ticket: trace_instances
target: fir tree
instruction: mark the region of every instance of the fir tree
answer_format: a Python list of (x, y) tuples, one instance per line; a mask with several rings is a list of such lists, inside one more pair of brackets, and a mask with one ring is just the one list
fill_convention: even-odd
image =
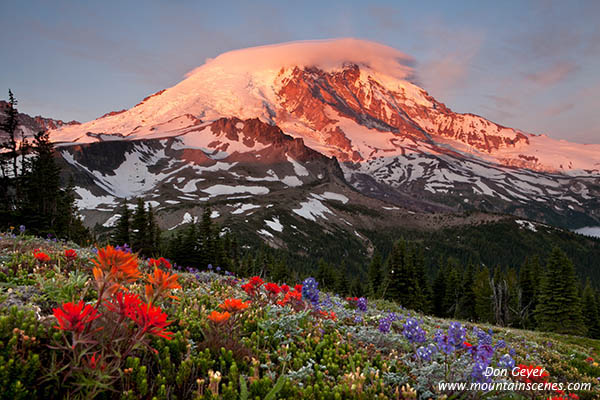
[(491, 323), (493, 321), (492, 302), (492, 292), (489, 269), (485, 267), (475, 274), (474, 287), (475, 312), (478, 321)]
[(420, 309), (421, 292), (410, 253), (404, 240), (399, 240), (394, 246), (388, 262), (389, 274), (389, 284), (386, 297), (399, 303), (405, 307), (413, 309)]
[(444, 303), (446, 296), (446, 285), (447, 273), (446, 266), (440, 261), (440, 265), (437, 272), (436, 277), (433, 284), (433, 297), (432, 301), (433, 311), (436, 316), (441, 317), (447, 316), (444, 309)]
[(371, 297), (378, 298), (381, 294), (383, 281), (382, 260), (381, 256), (378, 250), (375, 250), (373, 257), (368, 267), (368, 292)]
[(563, 251), (555, 247), (547, 260), (545, 273), (541, 283), (535, 313), (537, 325), (540, 330), (560, 333), (581, 335), (585, 333), (580, 301), (578, 297), (577, 282), (574, 266)]
[(131, 214), (128, 207), (127, 200), (124, 198), (121, 208), (119, 212), (120, 216), (115, 229), (115, 233), (113, 239), (113, 244), (118, 245), (128, 244), (131, 245), (131, 231), (130, 224)]
[(477, 319), (475, 303), (475, 292), (474, 288), (475, 284), (475, 266), (470, 262), (463, 276), (461, 294), (459, 300), (459, 304), (457, 316), (462, 319), (473, 321)]
[(16, 108), (17, 102), (11, 90), (9, 88), (9, 96), (8, 107), (4, 121), (0, 125), (0, 129), (8, 134), (7, 140), (0, 144), (0, 150), (4, 148), (5, 152), (0, 152), (2, 159), (2, 172), (4, 177), (9, 177), (16, 178), (19, 176), (18, 171), (18, 146), (17, 139), (18, 117), (18, 112)]
[(143, 253), (147, 249), (146, 247), (148, 231), (147, 230), (148, 223), (145, 206), (144, 200), (138, 197), (136, 208), (133, 214), (131, 226), (131, 248), (135, 251), (140, 251)]
[(584, 288), (582, 298), (584, 323), (588, 330), (587, 335), (592, 338), (600, 339), (600, 316), (598, 312), (598, 292), (592, 288), (590, 280), (588, 279)]
[(19, 220), (33, 233), (44, 236), (49, 234), (82, 242), (89, 237), (89, 232), (84, 228), (76, 208), (72, 180), (66, 188), (61, 188), (60, 170), (55, 161), (55, 154), (53, 146), (45, 132), (39, 132), (35, 137), (32, 157), (29, 168), (19, 179), (21, 196), (17, 205)]

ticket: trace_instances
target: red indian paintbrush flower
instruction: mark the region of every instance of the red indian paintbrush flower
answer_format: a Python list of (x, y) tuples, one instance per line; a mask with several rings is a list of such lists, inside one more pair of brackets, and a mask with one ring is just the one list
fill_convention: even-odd
[(104, 303), (105, 307), (109, 310), (125, 317), (132, 318), (138, 308), (142, 302), (138, 295), (134, 294), (125, 293), (121, 291), (114, 295), (111, 301)]
[(242, 302), (242, 300), (240, 299), (226, 299), (223, 303), (219, 305), (219, 309), (220, 308), (224, 311), (233, 313), (245, 310), (250, 305), (250, 301)]
[(241, 288), (250, 296), (254, 296), (256, 289), (251, 283), (248, 283), (241, 286)]
[(96, 259), (91, 261), (96, 265), (93, 269), (93, 275), (98, 282), (106, 281), (116, 283), (134, 282), (142, 275), (138, 269), (138, 264), (137, 255), (120, 250), (118, 250), (109, 245), (105, 248), (99, 249)]
[(256, 288), (260, 287), (264, 282), (260, 277), (256, 276), (250, 278), (249, 283)]
[(72, 261), (70, 260), (75, 260), (77, 257), (78, 256), (75, 250), (71, 249), (67, 249), (64, 253), (67, 260)]
[(37, 260), (44, 263), (44, 262), (48, 262), (51, 260), (50, 256), (43, 252), (39, 249), (35, 249), (33, 252), (34, 256), (36, 259)]
[(70, 303), (64, 303), (62, 307), (53, 309), (54, 315), (58, 319), (59, 326), (55, 326), (56, 329), (75, 332), (82, 333), (88, 324), (100, 316), (95, 308), (90, 305), (86, 305), (82, 300), (78, 304)]
[(277, 284), (269, 282), (264, 285), (264, 289), (270, 294), (275, 296), (279, 294), (281, 290), (279, 286)]
[(161, 308), (140, 302), (140, 303), (136, 305), (133, 314), (129, 317), (136, 322), (138, 326), (142, 329), (142, 333), (146, 333), (164, 338), (170, 340), (172, 339), (173, 332), (166, 331), (165, 328), (173, 322), (171, 321), (167, 321), (167, 313), (162, 312)]
[(166, 259), (162, 257), (161, 257), (157, 259), (151, 258), (148, 261), (148, 265), (152, 267), (158, 267), (163, 266), (168, 269), (172, 269), (172, 266), (170, 262)]
[(285, 293), (288, 293), (290, 291), (290, 287), (286, 284), (282, 284), (280, 287), (281, 291)]
[(216, 324), (220, 324), (225, 322), (230, 318), (231, 314), (228, 312), (222, 312), (212, 311), (208, 318), (210, 320), (214, 323)]
[[(149, 282), (145, 287), (147, 301), (153, 301), (157, 297), (164, 293), (168, 293), (170, 290), (181, 289), (181, 287), (177, 281), (179, 275), (175, 274), (171, 274), (158, 268), (155, 268), (154, 273), (147, 276), (147, 281)], [(179, 299), (175, 296), (167, 294), (167, 296), (173, 299), (177, 300)]]

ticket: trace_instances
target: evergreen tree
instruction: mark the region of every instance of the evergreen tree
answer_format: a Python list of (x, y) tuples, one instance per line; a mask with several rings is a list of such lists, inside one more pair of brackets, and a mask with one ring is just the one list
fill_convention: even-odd
[(475, 304), (475, 311), (478, 321), (491, 323), (493, 321), (492, 302), (492, 292), (489, 269), (486, 266), (475, 274), (474, 286)]
[(442, 263), (440, 258), (439, 267), (433, 285), (433, 296), (432, 301), (433, 311), (436, 316), (441, 317), (447, 316), (446, 315), (444, 307), (444, 303), (446, 296), (446, 284), (447, 274), (446, 265)]
[(475, 266), (470, 262), (463, 276), (461, 294), (459, 300), (459, 309), (457, 314), (458, 318), (474, 321), (477, 319), (475, 303)]
[(382, 259), (380, 254), (378, 250), (375, 250), (371, 261), (368, 267), (368, 292), (370, 297), (378, 298), (381, 294), (382, 286), (383, 282)]
[(53, 146), (45, 132), (39, 132), (35, 137), (33, 148), (33, 156), (28, 170), (19, 177), (21, 197), (17, 205), (17, 211), (18, 219), (33, 233), (44, 236), (49, 234), (82, 242), (89, 237), (89, 231), (84, 228), (76, 208), (72, 180), (66, 188), (61, 188), (60, 170), (55, 161), (55, 154)]
[(592, 288), (590, 280), (588, 279), (584, 288), (582, 297), (583, 307), (583, 314), (585, 326), (587, 327), (588, 331), (587, 335), (592, 338), (600, 339), (600, 316), (598, 312), (598, 292)]
[(444, 316), (455, 317), (459, 314), (459, 302), (461, 295), (462, 286), (461, 275), (459, 272), (459, 267), (458, 260), (450, 256), (447, 261), (446, 274), (446, 280), (445, 297), (443, 303)]
[(148, 223), (145, 206), (144, 200), (138, 197), (136, 209), (133, 214), (131, 226), (131, 248), (135, 251), (139, 251), (143, 253), (147, 249), (146, 245), (148, 232), (147, 229)]
[(113, 237), (113, 245), (120, 245), (127, 244), (131, 245), (131, 231), (130, 224), (131, 214), (128, 207), (127, 200), (124, 198), (121, 208), (119, 212), (120, 216), (115, 229), (115, 233)]
[(573, 264), (562, 250), (555, 247), (547, 260), (545, 273), (540, 286), (535, 316), (539, 330), (561, 333), (581, 335), (585, 333), (580, 301), (578, 297), (577, 280)]
[(4, 151), (0, 152), (1, 157), (1, 168), (3, 177), (17, 178), (19, 176), (18, 171), (18, 145), (17, 140), (18, 118), (18, 112), (16, 106), (18, 102), (15, 98), (11, 90), (9, 88), (9, 96), (8, 107), (6, 111), (6, 117), (0, 126), (0, 130), (6, 132), (8, 136), (0, 145), (0, 150), (4, 149)]
[(406, 243), (403, 239), (395, 243), (388, 261), (389, 274), (389, 285), (387, 290), (386, 297), (399, 303), (405, 307), (413, 309), (420, 309), (421, 292), (414, 268), (412, 257)]
[(153, 255), (158, 254), (160, 237), (160, 232), (154, 213), (153, 208), (149, 204), (146, 217), (147, 221), (146, 233), (145, 244), (144, 248), (145, 248), (144, 254), (149, 255)]

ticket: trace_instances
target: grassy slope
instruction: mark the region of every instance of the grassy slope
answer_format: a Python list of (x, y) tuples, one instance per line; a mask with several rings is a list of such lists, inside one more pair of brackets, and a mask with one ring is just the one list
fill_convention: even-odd
[[(451, 321), (416, 314), (383, 300), (371, 301), (367, 313), (359, 313), (341, 299), (320, 294), (324, 309), (336, 312), (337, 320), (333, 321), (271, 304), (263, 297), (255, 302), (244, 318), (241, 343), (253, 352), (263, 366), (256, 371), (247, 359), (237, 359), (236, 372), (227, 356), (215, 352), (206, 359), (202, 350), (203, 331), (209, 328), (205, 316), (227, 297), (246, 298), (245, 292), (221, 275), (203, 272), (196, 275), (183, 273), (180, 279), (183, 287), (180, 304), (165, 304), (163, 308), (175, 322), (172, 327), (177, 337), (166, 346), (161, 339), (154, 344), (161, 355), (170, 348), (171, 368), (180, 368), (176, 363), (185, 361), (175, 348), (193, 344), (189, 360), (197, 363), (197, 375), (208, 382), (208, 366), (223, 373), (222, 385), (230, 385), (233, 399), (242, 393), (237, 373), (252, 383), (252, 376), (258, 374), (261, 379), (249, 385), (250, 394), (264, 398), (284, 372), (286, 381), (277, 398), (349, 398), (374, 398), (379, 392), (390, 398), (411, 398), (407, 395), (396, 396), (396, 387), (407, 383), (418, 390), (419, 396), (441, 397), (434, 387), (440, 380), (463, 381), (470, 376), (474, 361), (466, 350), (458, 350), (449, 359), (437, 352), (431, 361), (414, 360), (415, 348), (402, 334), (402, 325), (407, 317), (417, 317), (427, 333), (427, 345), (437, 329), (446, 329)], [(67, 245), (25, 236), (16, 238), (4, 234), (0, 238), (0, 268), (4, 275), (0, 275), (0, 304), (16, 305), (20, 308), (39, 307), (40, 321), (32, 317), (26, 323), (11, 315), (15, 313), (4, 307), (0, 307), (0, 340), (8, 344), (14, 335), (13, 328), (34, 329), (41, 343), (52, 335), (52, 318), (44, 318), (60, 303), (80, 296), (90, 276), (88, 259), (94, 256), (90, 249), (78, 249), (83, 276), (69, 276), (60, 255)], [(544, 366), (548, 371), (553, 382), (593, 382), (595, 392), (579, 393), (581, 398), (596, 399), (599, 389), (600, 366), (587, 361), (587, 357), (600, 358), (600, 341), (576, 337), (526, 331), (462, 322), (468, 328), (466, 340), (475, 345), (479, 344), (472, 327), (477, 326), (486, 331), (492, 329), (494, 346), (504, 339), (507, 347), (496, 350), (492, 365), (512, 348), (515, 362)], [(151, 392), (161, 399), (160, 388), (153, 386), (154, 381), (161, 378), (172, 393), (183, 391), (176, 378), (156, 377), (164, 365), (155, 360), (153, 354), (139, 354), (142, 364), (147, 366)], [(36, 264), (31, 254), (33, 248), (41, 248), (52, 256), (51, 267), (61, 263), (63, 268), (45, 268), (35, 271)], [(382, 334), (378, 329), (381, 318), (388, 316), (390, 311), (397, 313), (401, 319), (393, 323), (390, 333)], [(6, 376), (0, 365), (0, 380), (7, 389), (0, 398), (11, 396), (14, 379)], [(10, 347), (0, 346), (1, 362), (11, 356)], [(47, 357), (48, 348), (41, 345), (30, 350)], [(127, 382), (126, 389), (137, 395), (139, 387)], [(28, 374), (33, 386), (37, 385), (36, 371)], [(530, 393), (522, 393), (511, 398), (532, 398)], [(289, 344), (288, 354), (281, 354), (283, 343)], [(490, 398), (507, 398), (508, 393), (498, 393)], [(481, 394), (470, 393), (467, 398), (481, 398)], [(188, 386), (195, 388), (196, 382), (193, 376)], [(197, 390), (187, 389), (187, 395), (197, 394)], [(354, 321), (357, 315), (361, 316), (362, 322)], [(358, 366), (360, 375), (352, 376)]]

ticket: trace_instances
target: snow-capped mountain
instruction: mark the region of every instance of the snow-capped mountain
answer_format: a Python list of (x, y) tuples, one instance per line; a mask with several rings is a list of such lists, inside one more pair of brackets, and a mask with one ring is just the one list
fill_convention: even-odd
[[(23, 113), (18, 114), (19, 129), (18, 136), (19, 138), (23, 132), (27, 138), (34, 136), (37, 132), (60, 128), (64, 126), (80, 124), (76, 121), (65, 122), (60, 120), (38, 116), (32, 117)], [(10, 106), (8, 102), (0, 100), (0, 121), (3, 121), (6, 116), (6, 111)], [(0, 130), (0, 136), (6, 133)]]
[[(61, 145), (63, 155), (71, 167), (87, 173), (101, 196), (124, 197), (154, 193), (165, 174), (190, 188), (200, 202), (213, 198), (191, 181), (201, 179), (207, 180), (199, 169), (194, 177), (179, 174), (192, 169), (240, 159), (248, 165), (265, 165), (255, 154), (267, 159), (273, 142), (287, 136), (303, 140), (290, 142), (312, 150), (316, 154), (336, 158), (347, 182), (364, 195), (418, 211), (428, 209), (461, 211), (477, 209), (505, 212), (570, 227), (598, 224), (600, 217), (600, 145), (574, 144), (501, 126), (476, 115), (455, 113), (415, 84), (412, 59), (397, 50), (375, 43), (352, 39), (300, 42), (238, 50), (220, 55), (191, 72), (179, 84), (150, 96), (129, 110), (109, 113), (93, 121), (50, 129), (51, 139)], [(125, 142), (119, 148), (128, 150), (111, 163), (112, 173), (102, 164), (101, 177), (91, 169), (93, 151), (101, 160), (103, 155), (90, 144), (111, 141)], [(162, 178), (142, 178), (120, 190), (122, 171), (130, 171), (135, 167), (143, 175), (154, 168)], [(262, 171), (261, 177), (291, 183), (310, 184), (300, 174), (293, 175), (268, 167), (275, 175)], [(243, 186), (247, 180), (232, 167), (223, 178)], [(282, 131), (281, 135), (262, 134), (262, 129)], [(245, 128), (253, 123), (253, 135), (246, 136)]]

